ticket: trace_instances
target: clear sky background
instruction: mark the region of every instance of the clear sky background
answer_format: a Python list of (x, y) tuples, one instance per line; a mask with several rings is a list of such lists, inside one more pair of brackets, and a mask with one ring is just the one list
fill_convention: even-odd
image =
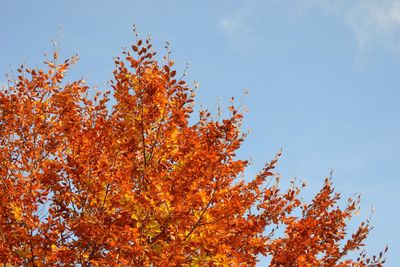
[[(200, 84), (197, 99), (206, 107), (213, 110), (221, 96), (221, 105), (226, 106), (231, 95), (242, 100), (249, 111), (245, 116), (244, 129), (252, 131), (240, 152), (240, 157), (253, 158), (254, 164), (247, 173), (254, 174), (282, 147), (284, 152), (278, 168), (285, 181), (295, 177), (308, 183), (303, 196), (308, 199), (319, 190), (325, 178), (333, 168), (335, 186), (345, 199), (357, 192), (362, 194), (362, 213), (355, 217), (351, 229), (369, 215), (373, 206), (373, 229), (367, 243), (367, 252), (375, 253), (389, 245), (387, 266), (400, 266), (400, 194), (400, 89), (400, 0), (323, 0), (171, 1), (98, 1), (69, 0), (65, 1), (40, 1), (0, 0), (0, 82), (4, 83), (6, 73), (16, 69), (22, 63), (32, 66), (41, 65), (44, 52), (52, 52), (52, 40), (62, 39), (61, 56), (68, 57), (79, 52), (81, 60), (68, 77), (72, 79), (83, 75), (89, 84), (104, 88), (112, 75), (114, 56), (120, 55), (121, 47), (128, 46), (133, 42), (132, 24), (136, 24), (142, 37), (150, 33), (160, 55), (165, 41), (169, 41), (179, 71), (183, 71), (186, 62), (190, 62), (188, 81), (197, 80)], [(248, 89), (250, 94), (243, 96), (243, 89)], [(267, 261), (263, 258), (260, 267)]]

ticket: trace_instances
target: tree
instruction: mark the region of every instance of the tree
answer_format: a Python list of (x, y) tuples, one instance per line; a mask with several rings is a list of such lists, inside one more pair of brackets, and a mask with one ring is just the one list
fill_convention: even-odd
[[(339, 194), (333, 192), (330, 178), (309, 205), (299, 199), (300, 187), (294, 181), (290, 188), (282, 192), (274, 169), (281, 152), (255, 177), (248, 182), (243, 173), (249, 161), (237, 159), (235, 154), (245, 136), (240, 130), (242, 115), (235, 106), (229, 107), (230, 117), (216, 120), (207, 110), (200, 110), (198, 119), (193, 123), (188, 120), (193, 115), (194, 91), (182, 78), (178, 80), (168, 53), (163, 64), (158, 64), (150, 41), (138, 39), (131, 50), (123, 50), (123, 57), (115, 60), (114, 78), (110, 83), (114, 98), (109, 98), (110, 92), (97, 93), (91, 98), (89, 88), (82, 79), (68, 83), (63, 81), (66, 71), (77, 61), (76, 56), (59, 64), (57, 52), (47, 64), (46, 69), (31, 69), (21, 66), (18, 77), (9, 80), (9, 85), (0, 90), (0, 262), (5, 266), (254, 266), (259, 255), (271, 256), (270, 266), (382, 266), (383, 256), (367, 258), (363, 251), (356, 260), (346, 259), (347, 253), (360, 250), (371, 227), (368, 222), (361, 224), (357, 231), (346, 240), (346, 225), (356, 210), (358, 200), (351, 200), (344, 210), (337, 206)], [(274, 234), (278, 226), (286, 230), (283, 235)]]

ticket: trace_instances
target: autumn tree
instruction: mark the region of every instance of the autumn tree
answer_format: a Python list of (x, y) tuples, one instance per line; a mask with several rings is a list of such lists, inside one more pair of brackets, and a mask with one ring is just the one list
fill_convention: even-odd
[[(238, 159), (235, 155), (245, 136), (240, 129), (243, 114), (234, 106), (229, 107), (230, 117), (217, 119), (205, 109), (194, 113), (194, 91), (183, 78), (178, 79), (168, 54), (160, 64), (157, 60), (150, 41), (138, 39), (132, 47), (115, 60), (114, 78), (110, 82), (110, 91), (103, 93), (93, 93), (83, 79), (66, 83), (63, 76), (76, 61), (75, 57), (60, 63), (56, 52), (43, 69), (32, 69), (22, 66), (18, 69), (18, 77), (10, 78), (7, 85), (0, 90), (0, 262), (5, 266), (255, 266), (259, 255), (269, 256), (271, 266), (382, 266), (383, 256), (368, 258), (362, 250), (363, 243), (371, 227), (368, 221), (362, 223), (356, 232), (349, 236), (346, 232), (346, 225), (357, 209), (358, 200), (350, 200), (346, 208), (340, 208), (337, 203), (340, 197), (332, 188), (331, 179), (327, 179), (323, 188), (310, 203), (305, 203), (298, 197), (301, 187), (294, 183), (285, 191), (280, 190), (278, 177), (274, 170), (280, 151), (255, 178), (245, 177), (244, 172), (249, 161)], [(359, 259), (349, 259), (346, 254), (361, 251)]]

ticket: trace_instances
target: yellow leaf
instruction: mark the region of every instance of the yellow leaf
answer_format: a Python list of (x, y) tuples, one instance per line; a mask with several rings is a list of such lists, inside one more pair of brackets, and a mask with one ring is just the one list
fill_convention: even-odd
[(176, 138), (178, 134), (178, 129), (176, 128), (174, 128), (171, 133), (171, 137), (172, 139), (176, 139)]
[(138, 220), (138, 218), (136, 214), (134, 213), (131, 214), (131, 219)]
[(12, 210), (12, 214), (13, 212), (14, 217), (17, 221), (21, 221), (22, 217), (22, 213), (21, 208), (15, 205), (16, 204), (11, 204)]

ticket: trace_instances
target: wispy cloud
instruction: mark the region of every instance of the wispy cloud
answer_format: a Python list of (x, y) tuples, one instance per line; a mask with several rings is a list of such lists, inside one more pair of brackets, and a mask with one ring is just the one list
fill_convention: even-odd
[(232, 45), (237, 48), (246, 48), (251, 47), (254, 41), (251, 32), (250, 27), (241, 19), (235, 18), (226, 18), (224, 19), (223, 19), (219, 22), (219, 26), (227, 36), (231, 45)]
[(340, 17), (351, 29), (358, 46), (361, 50), (381, 49), (385, 49), (400, 55), (400, 0), (357, 0), (351, 1), (339, 0), (335, 1), (323, 0), (305, 0), (306, 4), (310, 7), (318, 8), (329, 13)]
[(219, 21), (219, 29), (225, 34), (229, 41), (232, 46), (241, 50), (245, 51), (253, 47), (255, 44), (256, 39), (253, 25), (254, 21), (250, 20), (257, 14), (257, 10), (259, 10), (262, 3), (257, 0), (250, 0), (244, 2), (245, 6), (236, 13), (230, 16), (223, 18)]
[(357, 41), (358, 46), (362, 49), (371, 49), (378, 48), (388, 50), (400, 54), (400, 0), (383, 0), (379, 1), (369, 0), (359, 0), (352, 6), (341, 11), (342, 15), (351, 28)]
[(241, 47), (246, 46), (248, 50), (260, 40), (257, 39), (258, 33), (255, 27), (257, 23), (256, 18), (262, 20), (265, 10), (270, 9), (274, 5), (283, 5), (287, 12), (287, 17), (296, 14), (297, 16), (300, 9), (300, 16), (308, 16), (312, 11), (323, 12), (331, 16), (337, 16), (348, 26), (353, 34), (354, 40), (361, 52), (376, 49), (382, 49), (400, 55), (400, 0), (355, 0), (351, 1), (345, 0), (303, 0), (294, 2), (288, 0), (254, 1), (256, 0), (244, 1), (243, 7), (239, 12), (229, 17), (225, 17), (219, 21), (219, 28), (226, 34), (229, 39), (230, 43), (237, 47)]

